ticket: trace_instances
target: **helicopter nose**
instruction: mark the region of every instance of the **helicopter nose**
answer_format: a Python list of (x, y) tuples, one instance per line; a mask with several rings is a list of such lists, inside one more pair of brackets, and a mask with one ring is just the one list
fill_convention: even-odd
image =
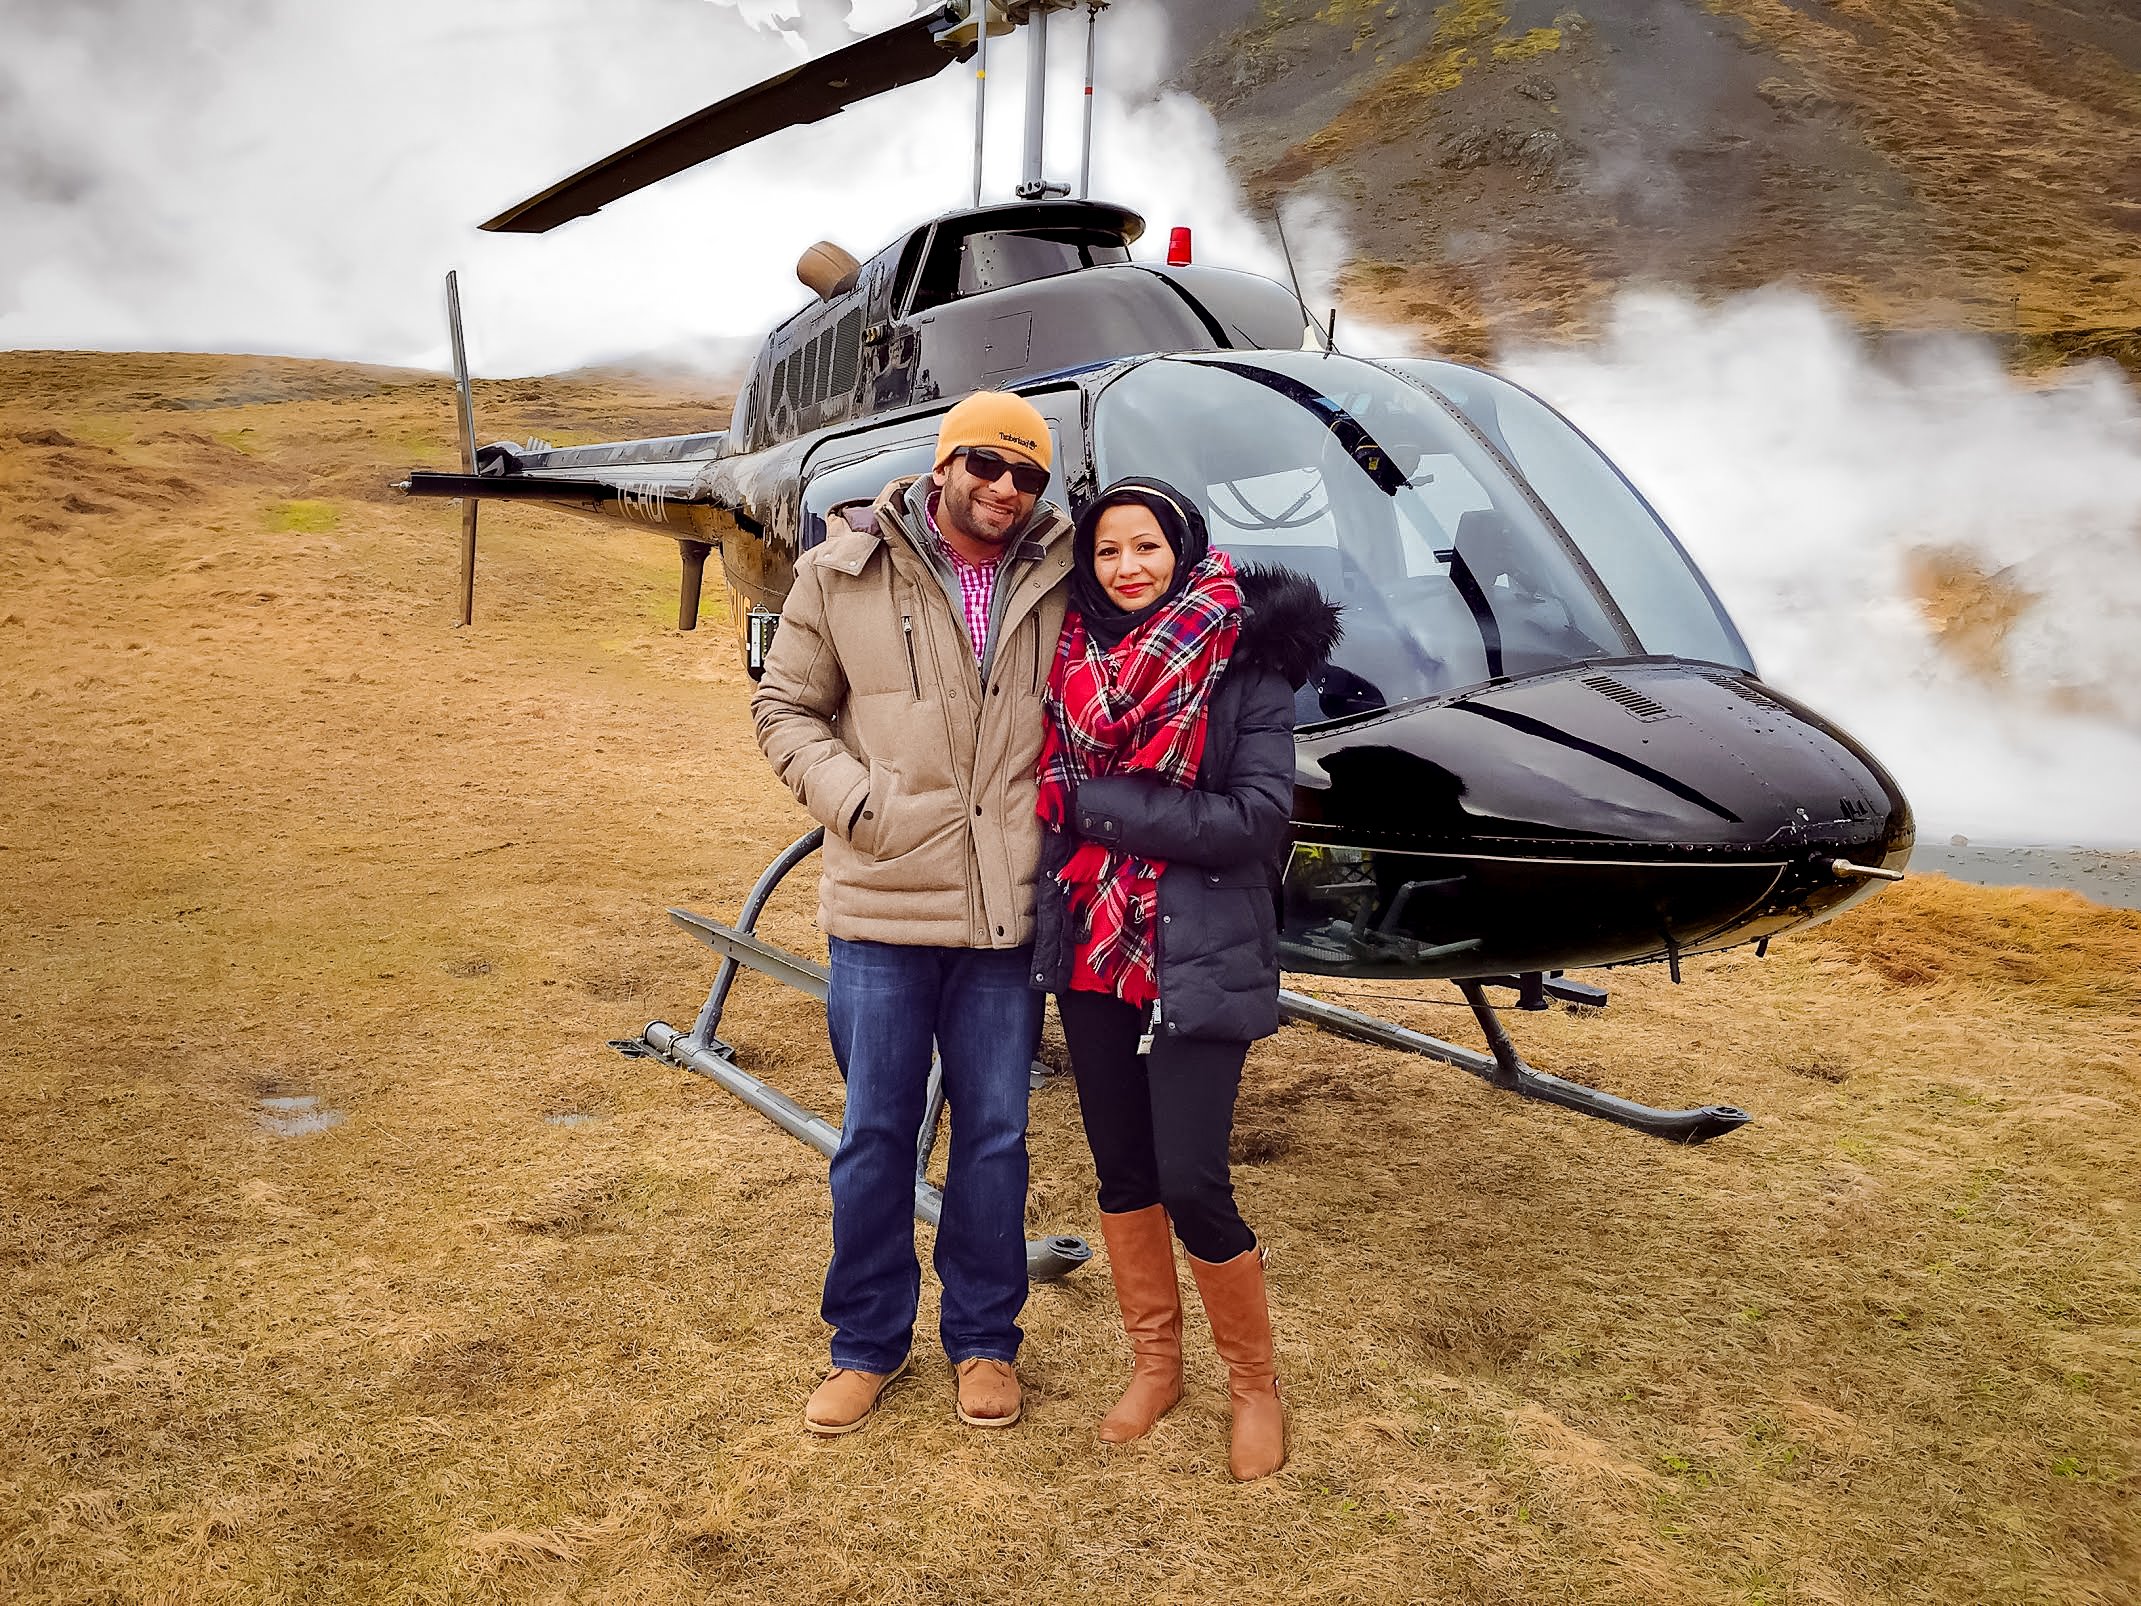
[[(1319, 852), (1380, 857), (1362, 873), (1379, 888), (1379, 912), (1361, 929), (1409, 939), (1414, 958), (1445, 948), (1440, 975), (1571, 967), (1698, 952), (1755, 940), (1845, 907), (1907, 861), (1914, 829), (1907, 800), (1870, 754), (1844, 732), (1752, 676), (1707, 665), (1607, 664), (1509, 683), (1302, 737), (1296, 800), (1299, 839)], [(1288, 898), (1313, 890), (1289, 872)]]

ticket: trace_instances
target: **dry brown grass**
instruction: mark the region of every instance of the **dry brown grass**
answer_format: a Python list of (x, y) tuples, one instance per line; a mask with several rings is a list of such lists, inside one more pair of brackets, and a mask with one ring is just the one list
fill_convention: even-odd
[[(1252, 1489), (1227, 1484), (1217, 1366), (1193, 1321), (1193, 1394), (1147, 1445), (1105, 1453), (1090, 1436), (1122, 1364), (1101, 1268), (1036, 1292), (1027, 1317), (1031, 1417), (1010, 1434), (961, 1430), (931, 1345), (870, 1432), (820, 1445), (796, 1429), (823, 1347), (814, 1301), (828, 1239), (821, 1164), (704, 1082), (610, 1055), (601, 1041), (696, 1006), (709, 966), (659, 915), (666, 903), (728, 910), (799, 818), (754, 755), (727, 632), (672, 633), (674, 557), (659, 539), (530, 512), (486, 515), (477, 630), (450, 629), (454, 510), (385, 498), (387, 470), (448, 457), (445, 387), (294, 365), (267, 371), (229, 360), (0, 356), (0, 628), (9, 770), (0, 788), (5, 1159), (0, 1161), (0, 1595), (18, 1601), (717, 1600), (2132, 1601), (2141, 1587), (2137, 1529), (2141, 928), (2073, 897), (1914, 882), (1759, 961), (1615, 975), (1611, 1010), (1511, 1018), (1534, 1061), (1657, 1101), (1728, 1097), (1760, 1113), (1747, 1131), (1692, 1152), (1505, 1099), (1459, 1073), (1291, 1028), (1253, 1056), (1240, 1124), (1243, 1199), (1269, 1242), (1296, 1451), (1286, 1474)], [(755, 1066), (824, 1111), (838, 1099), (814, 1008), (747, 980), (730, 1021)], [(1035, 1099), (1035, 1226), (1096, 1233), (1071, 1092), (1053, 1083)], [(687, 399), (487, 387), (491, 430), (584, 406), (606, 427), (678, 427)], [(314, 1095), (345, 1119), (310, 1136), (274, 1136), (260, 1100)], [(776, 940), (811, 942), (801, 888), (768, 917)], [(1460, 1036), (1455, 1012), (1392, 1001), (1392, 1014)]]

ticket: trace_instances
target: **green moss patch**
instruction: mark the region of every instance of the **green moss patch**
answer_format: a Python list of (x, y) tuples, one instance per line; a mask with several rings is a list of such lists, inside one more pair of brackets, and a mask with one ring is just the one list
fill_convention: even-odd
[(321, 500), (293, 500), (276, 504), (268, 511), (268, 522), (270, 530), (287, 533), (320, 534), (333, 530), (339, 522), (339, 511), (333, 503)]

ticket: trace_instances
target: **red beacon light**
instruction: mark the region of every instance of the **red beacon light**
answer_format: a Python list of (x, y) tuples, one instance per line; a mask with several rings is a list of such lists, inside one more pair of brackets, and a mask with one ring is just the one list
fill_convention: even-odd
[(1192, 230), (1185, 226), (1178, 226), (1171, 229), (1166, 263), (1171, 266), (1183, 266), (1192, 264)]

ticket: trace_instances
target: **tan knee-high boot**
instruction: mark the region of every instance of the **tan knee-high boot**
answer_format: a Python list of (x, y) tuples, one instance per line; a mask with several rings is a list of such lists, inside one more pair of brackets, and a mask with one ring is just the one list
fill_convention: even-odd
[(1229, 1369), (1232, 1412), (1230, 1471), (1237, 1481), (1249, 1481), (1271, 1475), (1286, 1461), (1286, 1422), (1276, 1376), (1274, 1350), (1261, 1252), (1254, 1247), (1226, 1261), (1215, 1264), (1190, 1256), (1190, 1264), (1207, 1312), (1216, 1348)]
[(1102, 1214), (1103, 1236), (1118, 1302), (1134, 1356), (1132, 1379), (1122, 1396), (1100, 1424), (1099, 1435), (1104, 1442), (1125, 1443), (1144, 1436), (1182, 1396), (1181, 1308), (1170, 1226), (1164, 1207), (1155, 1205), (1138, 1211)]

